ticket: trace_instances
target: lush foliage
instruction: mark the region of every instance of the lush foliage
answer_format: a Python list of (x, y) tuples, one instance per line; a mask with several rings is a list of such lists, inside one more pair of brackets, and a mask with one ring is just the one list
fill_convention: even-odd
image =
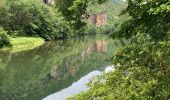
[(97, 2), (101, 4), (102, 3), (108, 1), (106, 0), (57, 0), (57, 4), (56, 2), (57, 5), (56, 5), (59, 10), (60, 11), (61, 11), (66, 20), (67, 20), (72, 28), (77, 31), (80, 32), (82, 31), (84, 26), (86, 25), (85, 18), (86, 11), (89, 3), (93, 2), (93, 3)]
[(152, 39), (156, 39), (156, 40), (160, 39), (164, 39), (170, 33), (166, 32), (169, 31), (170, 22), (169, 17), (170, 17), (169, 3), (170, 3), (169, 0), (152, 0), (148, 1), (144, 0), (138, 0), (132, 1), (134, 0), (129, 0), (128, 5), (129, 5), (125, 11), (123, 12), (125, 13), (129, 13), (129, 14), (132, 18), (132, 19), (127, 21), (127, 22), (122, 25), (122, 30), (115, 34), (116, 37), (124, 37), (129, 38), (135, 35), (139, 32), (142, 33), (146, 33), (151, 35)]
[(129, 16), (127, 14), (122, 16), (119, 16), (123, 10), (127, 7), (127, 4), (124, 2), (120, 0), (111, 0), (113, 1), (104, 2), (106, 3), (98, 4), (97, 2), (95, 3), (90, 2), (88, 5), (86, 12), (90, 15), (91, 14), (99, 14), (103, 13), (106, 14), (107, 18), (107, 20), (106, 25), (96, 26), (98, 25), (93, 24), (88, 21), (87, 20), (87, 25), (85, 26), (86, 30), (85, 28), (85, 34), (111, 34), (115, 31), (117, 30), (117, 23), (121, 23), (128, 19)]
[(128, 6), (124, 13), (129, 13), (131, 19), (121, 25), (121, 29), (112, 36), (115, 38), (128, 38), (131, 43), (123, 48), (117, 51), (113, 56), (111, 60), (115, 67), (115, 71), (113, 72), (106, 73), (94, 79), (87, 85), (91, 88), (88, 91), (77, 95), (70, 99), (83, 100), (89, 100), (87, 99), (94, 100), (92, 99), (99, 100), (125, 100), (129, 99), (146, 100), (150, 99), (157, 100), (165, 100), (169, 99), (170, 95), (170, 84), (169, 86), (170, 78), (169, 80), (170, 74), (170, 52), (169, 45), (170, 47), (169, 36), (169, 30), (170, 20), (168, 20), (170, 12), (169, 8), (170, 0), (128, 0)]
[[(6, 5), (2, 7), (4, 9), (0, 9), (3, 11), (0, 11), (0, 15), (2, 15), (0, 20), (1, 24), (0, 25), (10, 32), (11, 35), (19, 35), (38, 36), (45, 38), (43, 39), (49, 40), (59, 38), (66, 38), (69, 36), (71, 36), (71, 30), (67, 24), (63, 19), (59, 12), (55, 9), (46, 5), (39, 1), (35, 0), (18, 0), (16, 1), (11, 1), (7, 3), (3, 3), (6, 4)], [(5, 18), (4, 16), (5, 14)]]
[[(101, 30), (105, 30), (105, 32), (113, 27), (113, 25), (109, 25), (104, 28), (99, 29), (95, 27), (91, 29), (87, 29), (92, 26), (84, 27), (86, 24), (86, 20), (85, 16), (87, 13), (89, 8), (88, 7), (92, 4), (96, 4), (96, 2), (100, 4), (107, 1), (108, 0), (92, 0), (94, 1), (86, 0), (57, 0), (56, 7), (52, 7), (41, 2), (36, 0), (1, 0), (0, 11), (0, 26), (7, 30), (9, 35), (16, 36), (38, 36), (42, 37), (47, 40), (56, 39), (60, 38), (61, 39), (70, 37), (75, 36), (78, 34), (85, 33), (92, 31), (97, 31), (94, 33), (103, 33), (99, 31)], [(84, 31), (84, 28), (87, 28), (86, 31)], [(117, 15), (119, 13), (117, 13), (113, 15)], [(111, 11), (108, 10), (110, 14)], [(97, 5), (98, 7), (101, 5)], [(111, 20), (111, 15), (110, 18)]]
[(9, 46), (10, 44), (10, 40), (9, 36), (8, 36), (6, 31), (2, 28), (0, 28), (0, 47)]

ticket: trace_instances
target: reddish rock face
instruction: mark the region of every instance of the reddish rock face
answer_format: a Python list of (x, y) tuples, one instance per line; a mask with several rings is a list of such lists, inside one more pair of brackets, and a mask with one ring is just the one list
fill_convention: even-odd
[(96, 17), (96, 25), (98, 26), (102, 26), (107, 24), (107, 15), (103, 13), (102, 14), (98, 14)]
[(91, 24), (95, 24), (97, 26), (103, 26), (107, 24), (107, 14), (105, 13), (100, 13), (98, 14), (91, 14), (88, 19), (88, 20)]
[(99, 40), (97, 41), (96, 42), (96, 50), (99, 52), (107, 52), (107, 43), (108, 42)]

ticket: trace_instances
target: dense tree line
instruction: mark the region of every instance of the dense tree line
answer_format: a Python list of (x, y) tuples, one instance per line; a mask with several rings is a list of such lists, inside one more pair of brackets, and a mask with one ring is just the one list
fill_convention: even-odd
[(63, 38), (67, 37), (71, 30), (70, 29), (67, 24), (64, 20), (61, 15), (56, 9), (44, 4), (44, 3), (41, 2), (36, 0), (17, 0), (15, 1), (3, 0), (4, 5), (3, 3), (0, 7), (1, 8), (0, 15), (0, 26), (4, 28), (4, 29), (9, 32), (7, 33), (13, 36), (25, 36), (23, 35), (30, 36), (39, 36), (47, 40), (49, 40), (57, 38)]
[(10, 42), (9, 35), (12, 37), (24, 36), (28, 36), (41, 37), (45, 39), (46, 40), (60, 39), (67, 38), (73, 36), (73, 33), (71, 27), (69, 26), (67, 21), (65, 21), (64, 17), (62, 17), (61, 13), (55, 8), (45, 4), (44, 3), (37, 0), (0, 0), (1, 4), (0, 5), (0, 27), (2, 28), (0, 33), (0, 41), (7, 41), (5, 42), (1, 42), (0, 46), (2, 47), (6, 45)]
[[(56, 1), (56, 5), (50, 6), (49, 5), (37, 0), (0, 0), (1, 4), (0, 5), (0, 27), (1, 27), (7, 32), (0, 32), (6, 35), (4, 36), (10, 35), (11, 37), (26, 36), (35, 36), (44, 38), (46, 40), (63, 39), (81, 34), (84, 32), (84, 27), (86, 24), (84, 16), (86, 12), (89, 3), (97, 2), (100, 3), (107, 1), (105, 0), (96, 0), (92, 1), (88, 0), (58, 0)], [(1, 35), (1, 40), (6, 40), (2, 37)], [(5, 45), (4, 43), (1, 47)]]

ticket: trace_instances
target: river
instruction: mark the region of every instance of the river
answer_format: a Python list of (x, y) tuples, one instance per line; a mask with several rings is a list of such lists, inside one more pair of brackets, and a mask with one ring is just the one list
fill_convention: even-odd
[(125, 44), (123, 42), (116, 40), (109, 39), (107, 36), (100, 35), (96, 36), (88, 36), (60, 41), (51, 42), (47, 42), (43, 45), (35, 49), (27, 51), (16, 53), (4, 52), (0, 52), (0, 100), (59, 100), (65, 100), (69, 96), (73, 94), (78, 93), (81, 91), (87, 90), (88, 88), (85, 84), (94, 76), (98, 75), (106, 69), (106, 66), (109, 66), (110, 64), (108, 60), (119, 47), (123, 47), (121, 46)]

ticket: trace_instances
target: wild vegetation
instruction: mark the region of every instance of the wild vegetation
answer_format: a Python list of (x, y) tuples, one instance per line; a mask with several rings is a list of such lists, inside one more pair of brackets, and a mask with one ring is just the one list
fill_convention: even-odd
[(10, 41), (9, 36), (8, 36), (6, 31), (2, 28), (0, 28), (0, 47), (2, 47), (6, 45), (10, 46), (8, 45), (10, 45)]
[[(118, 18), (118, 16), (121, 12), (122, 10), (126, 8), (126, 4), (123, 1), (119, 0), (69, 0), (71, 1), (65, 0), (57, 0), (57, 7), (64, 17), (67, 22), (68, 22), (70, 27), (74, 30), (74, 34), (80, 35), (85, 34), (106, 34), (111, 33), (116, 30), (116, 28), (115, 24), (122, 21), (123, 22), (126, 18), (124, 17), (128, 17), (127, 15), (123, 16), (120, 18)], [(94, 24), (91, 25), (87, 20), (89, 16), (89, 14), (98, 14), (103, 12), (105, 12), (108, 18), (107, 24), (104, 26), (98, 27)]]
[(118, 27), (118, 23), (121, 23), (128, 19), (128, 14), (127, 14), (120, 16), (121, 12), (127, 7), (127, 4), (124, 2), (120, 0), (113, 0), (100, 4), (96, 3), (98, 2), (93, 3), (91, 2), (89, 3), (87, 8), (86, 13), (94, 15), (92, 14), (106, 14), (107, 20), (106, 24), (104, 25), (97, 26), (97, 25), (89, 23), (89, 21), (87, 21), (87, 25), (85, 26), (85, 30), (84, 34), (111, 34), (116, 31)]
[(170, 4), (170, 0), (152, 0), (148, 1), (144, 0), (128, 0), (128, 8), (122, 13), (128, 13), (132, 18), (121, 25), (121, 29), (117, 32), (112, 35), (113, 38), (127, 38), (131, 43), (123, 48), (117, 51), (113, 56), (111, 60), (115, 67), (115, 71), (104, 74), (93, 79), (88, 85), (90, 88), (88, 91), (81, 93), (69, 99), (84, 100), (93, 100), (91, 99), (100, 100), (123, 100), (132, 99), (145, 100), (149, 99), (154, 100), (165, 100), (169, 99), (170, 95), (170, 90), (169, 92), (170, 84), (169, 86), (170, 79), (169, 81), (170, 73), (170, 48), (169, 50), (170, 43), (169, 41), (170, 37), (169, 30), (170, 20), (168, 20), (170, 16), (169, 8)]
[[(17, 38), (14, 37), (41, 37), (45, 40), (50, 40), (67, 38), (71, 36), (72, 36), (70, 27), (67, 24), (67, 23), (63, 18), (60, 14), (56, 9), (44, 4), (44, 3), (41, 2), (36, 0), (19, 0), (15, 1), (5, 0), (1, 0), (2, 2), (2, 4), (0, 6), (0, 27), (2, 27), (4, 31), (0, 33), (7, 34), (6, 36), (17, 39)], [(1, 44), (8, 46), (8, 43), (13, 45), (10, 40), (11, 39), (6, 40), (6, 39), (3, 34), (3, 41)], [(17, 42), (21, 42), (23, 41), (19, 41)], [(24, 47), (27, 48), (28, 46)], [(38, 38), (37, 42), (39, 40)], [(5, 33), (3, 32), (6, 31)], [(6, 41), (8, 42), (3, 42)], [(34, 42), (33, 40), (32, 43)]]
[(90, 3), (94, 3), (96, 2), (100, 4), (105, 2), (108, 0), (68, 0), (70, 1), (66, 0), (57, 0), (57, 4), (56, 5), (59, 10), (65, 18), (66, 21), (68, 21), (70, 25), (75, 31), (76, 32), (80, 35), (83, 30), (83, 28), (86, 24), (85, 19), (84, 21), (84, 17), (83, 17), (86, 12), (87, 8), (89, 4)]
[[(75, 36), (86, 34), (106, 33), (111, 34), (112, 39), (127, 39), (130, 43), (124, 47), (119, 49), (115, 54), (113, 54), (110, 60), (114, 66), (115, 70), (111, 72), (105, 73), (93, 79), (88, 85), (90, 89), (86, 91), (69, 98), (71, 100), (116, 100), (121, 100), (134, 99), (145, 100), (149, 99), (158, 100), (166, 100), (170, 98), (170, 51), (170, 4), (170, 0), (127, 0), (127, 5), (119, 1), (119, 3), (115, 0), (109, 3), (107, 1), (109, 0), (57, 0), (57, 4), (52, 7), (41, 2), (36, 0), (0, 0), (0, 47), (10, 46), (15, 47), (20, 44), (30, 43), (31, 46), (34, 42), (39, 43), (43, 43), (33, 40), (38, 39), (42, 41), (39, 37), (43, 38), (45, 40), (49, 40), (64, 39)], [(89, 24), (86, 20), (86, 14), (91, 13), (97, 13), (101, 12), (103, 8), (107, 8), (106, 12), (109, 16), (109, 21), (108, 25), (101, 27), (94, 26)], [(35, 38), (30, 38), (27, 42), (27, 37), (33, 37)], [(120, 11), (122, 11), (121, 16), (116, 16), (120, 14)], [(126, 8), (124, 11), (122, 7)], [(96, 11), (92, 9), (97, 8)], [(10, 60), (6, 60), (7, 62)]]
[[(8, 31), (9, 31), (9, 34), (13, 36), (38, 36), (44, 38), (45, 40), (49, 40), (57, 38), (62, 38), (67, 37), (70, 32), (69, 33), (69, 28), (66, 24), (62, 17), (61, 17), (59, 12), (57, 12), (57, 10), (53, 8), (48, 6), (41, 2), (36, 0), (24, 0), (10, 1), (6, 0), (6, 4), (3, 6), (1, 7), (6, 10), (5, 11), (3, 10), (1, 11), (1, 15), (3, 15), (0, 22), (1, 22), (1, 26)], [(6, 16), (6, 18), (3, 17)]]
[[(110, 19), (108, 24), (109, 25), (104, 28), (98, 29), (98, 27), (94, 27), (91, 29), (92, 24), (91, 26), (86, 27), (86, 23), (87, 24), (85, 16), (88, 10), (86, 9), (91, 9), (93, 3), (96, 7), (100, 7), (94, 2), (102, 3), (106, 1), (102, 0), (90, 1), (83, 0), (85, 1), (79, 0), (73, 0), (69, 1), (65, 0), (57, 0), (57, 2), (56, 6), (51, 6), (37, 0), (1, 0), (0, 11), (0, 27), (2, 27), (6, 32), (8, 36), (12, 38), (17, 37), (40, 37), (46, 40), (67, 39), (65, 38), (73, 37), (78, 35), (87, 34), (106, 33), (106, 31), (111, 30), (112, 26), (115, 23), (110, 23), (112, 18), (112, 17), (117, 16), (120, 11), (121, 7), (117, 10), (115, 9), (116, 13), (112, 14), (111, 13), (112, 9), (106, 7), (108, 3), (104, 3), (103, 10), (107, 10), (107, 12), (109, 15), (109, 19)], [(123, 8), (123, 3), (112, 3), (112, 1), (110, 6), (120, 4)], [(102, 30), (106, 30), (102, 32), (96, 30)]]

